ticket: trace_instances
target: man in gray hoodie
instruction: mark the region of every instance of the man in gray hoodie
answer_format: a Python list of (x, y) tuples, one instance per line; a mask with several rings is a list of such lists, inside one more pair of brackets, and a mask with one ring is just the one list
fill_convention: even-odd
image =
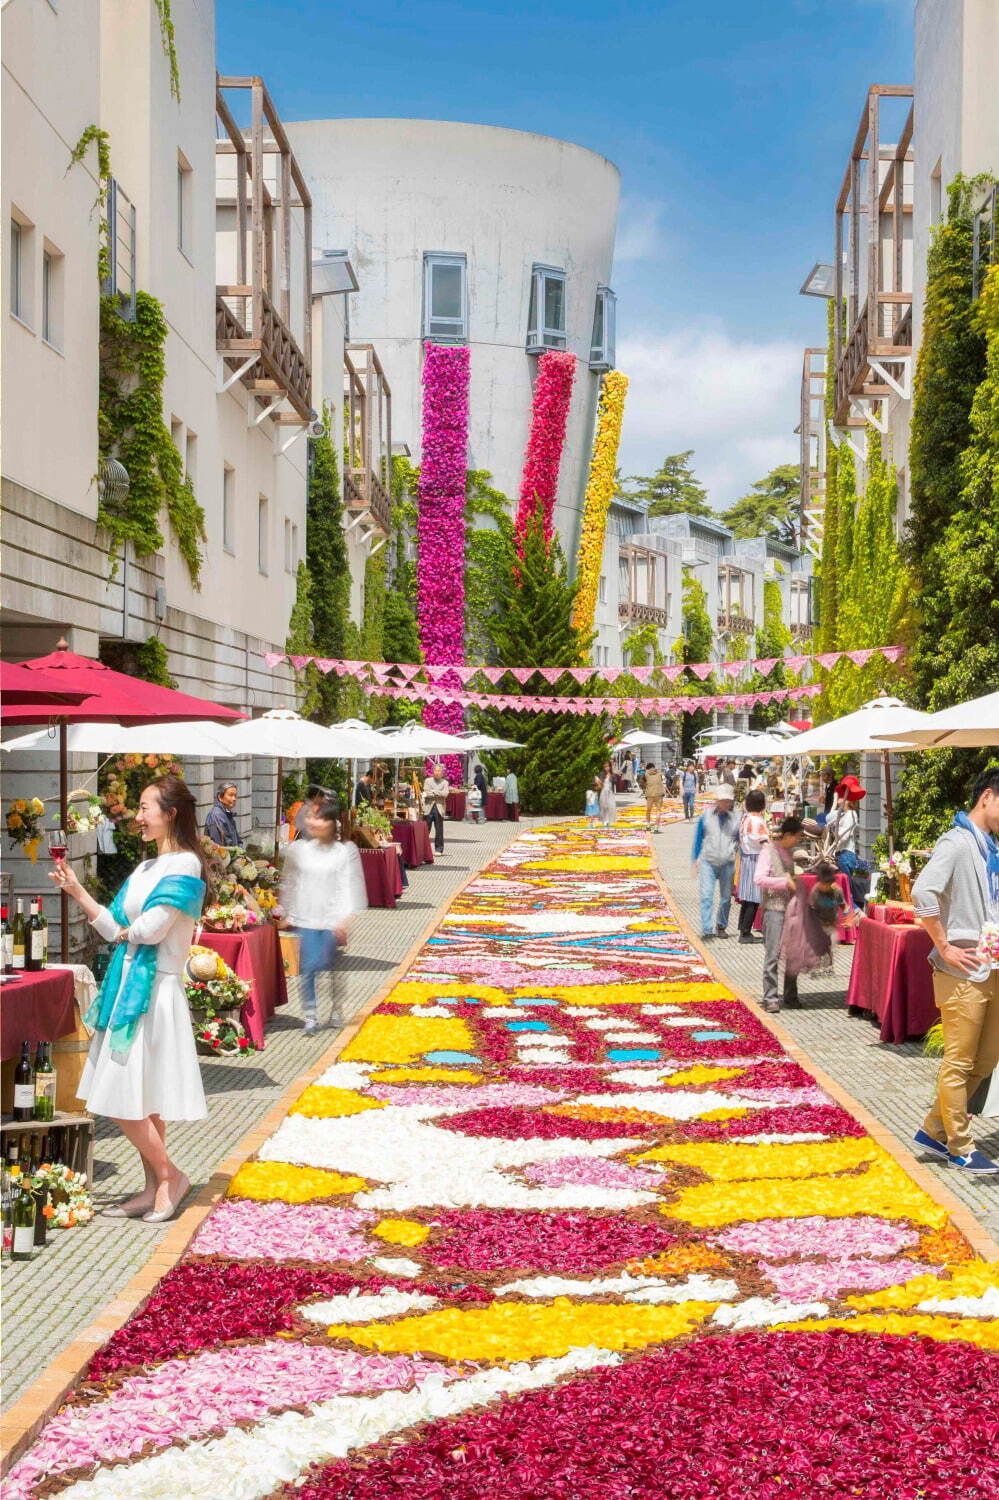
[[(730, 911), (738, 833), (738, 821), (734, 816), (734, 790), (723, 782), (717, 789), (714, 806), (701, 814), (696, 823), (692, 855), (693, 864), (700, 866), (699, 883), (702, 938), (709, 940), (715, 937), (728, 938), (727, 927)], [(718, 889), (717, 919), (713, 921), (714, 890)]]
[(932, 955), (934, 995), (943, 1028), (944, 1050), (935, 1103), (914, 1138), (917, 1145), (954, 1165), (976, 1173), (999, 1173), (999, 1167), (975, 1147), (970, 1131), (968, 1101), (999, 1063), (999, 968), (993, 968), (977, 953), (984, 924), (999, 922), (999, 768), (981, 774), (972, 787), (970, 811), (957, 813), (953, 826), (938, 840), (929, 861), (912, 886), (916, 916), (934, 943)]

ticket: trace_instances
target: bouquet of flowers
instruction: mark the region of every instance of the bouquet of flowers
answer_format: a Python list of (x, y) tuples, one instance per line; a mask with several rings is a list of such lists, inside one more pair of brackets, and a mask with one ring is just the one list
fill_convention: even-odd
[(993, 969), (999, 969), (999, 923), (988, 922), (983, 925), (978, 950), (984, 960), (988, 962)]
[(203, 924), (208, 930), (231, 932), (237, 932), (260, 925), (262, 919), (257, 912), (239, 901), (213, 903), (203, 913)]
[(9, 838), (13, 844), (23, 846), (32, 863), (36, 862), (38, 849), (41, 843), (41, 836), (38, 824), (45, 812), (44, 803), (38, 797), (29, 799), (14, 799), (8, 805), (6, 815), (6, 826)]
[(107, 820), (103, 805), (99, 796), (81, 788), (70, 792), (68, 796), (67, 819), (66, 831), (70, 833), (83, 834), (91, 832)]
[(182, 768), (171, 755), (127, 753), (116, 757), (103, 768), (99, 781), (105, 810), (108, 818), (132, 835), (136, 832), (134, 820), (140, 794), (146, 785), (167, 774), (182, 775)]
[(231, 1057), (242, 1056), (257, 1049), (255, 1044), (247, 1035), (241, 1023), (234, 1018), (219, 1018), (195, 1026), (194, 1033), (197, 1043), (213, 1054)]
[(203, 836), (202, 842), (214, 879), (214, 889), (217, 901), (222, 904), (239, 904), (247, 907), (255, 913), (274, 914), (278, 899), (273, 895), (280, 883), (280, 870), (266, 858), (254, 858), (244, 848), (219, 846)]
[(55, 1228), (68, 1228), (87, 1223), (94, 1217), (95, 1209), (85, 1173), (76, 1172), (62, 1163), (48, 1164), (42, 1163), (29, 1180), (30, 1190), (47, 1198), (41, 1212), (49, 1226)]

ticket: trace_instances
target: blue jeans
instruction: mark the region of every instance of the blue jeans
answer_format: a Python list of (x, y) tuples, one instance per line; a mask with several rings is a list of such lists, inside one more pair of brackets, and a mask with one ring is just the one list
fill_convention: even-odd
[(317, 1012), (316, 978), (319, 973), (332, 971), (336, 960), (337, 946), (334, 934), (328, 930), (318, 929), (298, 928), (300, 966), (303, 994), (303, 1009), (306, 1019), (315, 1020)]
[(696, 794), (693, 792), (684, 792), (682, 797), (684, 814), (685, 818), (689, 820), (694, 817), (695, 805), (695, 798)]
[(715, 930), (715, 921), (712, 917), (715, 887), (717, 883), (719, 895), (718, 909), (716, 922), (719, 928), (726, 928), (728, 924), (732, 894), (734, 871), (734, 861), (715, 867), (702, 860), (700, 866), (699, 887), (701, 910), (701, 935), (712, 935)]

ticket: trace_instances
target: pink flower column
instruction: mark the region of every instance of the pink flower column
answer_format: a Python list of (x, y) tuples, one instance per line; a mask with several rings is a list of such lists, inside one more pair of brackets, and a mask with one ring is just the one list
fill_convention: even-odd
[(522, 541), (529, 519), (541, 504), (546, 541), (551, 542), (553, 514), (577, 357), (569, 352), (549, 351), (541, 355), (533, 395), (531, 423), (523, 470), (515, 525), (518, 553), (522, 553)]
[[(464, 658), (464, 516), (468, 429), (468, 402), (470, 351), (466, 347), (426, 345), (423, 372), (422, 452), (418, 513), (417, 608), (420, 642), (428, 665), (460, 665)], [(445, 732), (458, 732), (465, 726), (461, 704), (432, 702), (424, 708), (424, 723)], [(449, 756), (446, 760), (448, 777), (460, 775), (461, 761)], [(462, 688), (458, 676), (450, 674), (439, 682), (442, 688)]]

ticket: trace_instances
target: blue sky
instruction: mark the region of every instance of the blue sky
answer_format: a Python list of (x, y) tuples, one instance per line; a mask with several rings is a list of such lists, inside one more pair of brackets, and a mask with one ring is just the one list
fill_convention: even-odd
[(314, 0), (217, 0), (219, 68), (235, 74), (263, 72), (280, 111), (288, 119), (330, 116), (416, 116), (498, 124), (564, 137), (603, 153), (621, 168), (623, 198), (614, 281), (620, 299), (618, 363), (632, 378), (622, 449), (624, 472), (647, 472), (667, 452), (690, 447), (716, 507), (723, 508), (775, 463), (795, 458), (800, 349), (825, 337), (823, 304), (798, 296), (798, 287), (815, 259), (829, 259), (834, 199), (869, 83), (911, 82), (913, 0), (616, 0), (540, 0), (532, 6), (448, 0), (385, 0), (369, 11)]

